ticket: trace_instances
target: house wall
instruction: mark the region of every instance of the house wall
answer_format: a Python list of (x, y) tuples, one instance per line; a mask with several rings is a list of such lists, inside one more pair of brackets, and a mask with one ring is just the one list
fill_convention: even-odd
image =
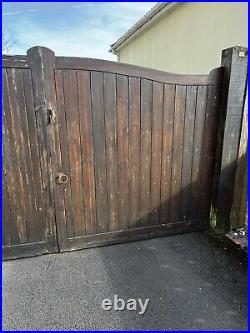
[(118, 61), (148, 67), (154, 68), (166, 71), (180, 73), (206, 74), (212, 69), (220, 65), (221, 50), (233, 46), (247, 46), (248, 36), (247, 37), (248, 25), (248, 3), (237, 3), (209, 2), (205, 3), (199, 2), (191, 2), (180, 5), (159, 19), (149, 27), (121, 48), (118, 55)]

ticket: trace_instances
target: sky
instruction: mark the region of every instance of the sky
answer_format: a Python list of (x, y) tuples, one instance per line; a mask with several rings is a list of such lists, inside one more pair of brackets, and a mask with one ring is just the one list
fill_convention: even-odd
[(109, 52), (110, 46), (113, 43), (135, 23), (149, 10), (158, 2), (54, 2), (4, 2), (2, 14), (3, 16), (3, 31), (6, 36), (14, 40), (15, 44), (11, 48), (9, 54), (25, 54), (28, 49), (33, 46), (38, 45), (47, 47), (53, 50), (57, 56), (74, 56), (98, 58), (110, 60), (116, 60), (116, 56)]

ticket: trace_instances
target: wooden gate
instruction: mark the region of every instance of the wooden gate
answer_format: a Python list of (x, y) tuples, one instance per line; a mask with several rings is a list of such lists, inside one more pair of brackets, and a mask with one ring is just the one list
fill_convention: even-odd
[(93, 59), (56, 57), (51, 50), (41, 47), (34, 47), (27, 51), (27, 56), (3, 56), (3, 158), (4, 164), (3, 187), (3, 257), (8, 258), (84, 248), (200, 229), (208, 226), (215, 154), (218, 109), (218, 101), (220, 96), (221, 68), (213, 70), (209, 75), (177, 75), (140, 67)]

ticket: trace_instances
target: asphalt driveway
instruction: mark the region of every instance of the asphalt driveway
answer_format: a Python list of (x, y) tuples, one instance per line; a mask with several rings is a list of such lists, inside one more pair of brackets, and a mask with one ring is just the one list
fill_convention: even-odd
[[(3, 263), (3, 330), (11, 330), (138, 330), (247, 330), (247, 267), (243, 257), (224, 246), (220, 246), (203, 233), (187, 234), (103, 247), (60, 254), (47, 255), (31, 258), (15, 260)], [(104, 311), (101, 306), (102, 300), (108, 298), (112, 300), (115, 294), (124, 299), (149, 299), (149, 305), (144, 315), (140, 315), (137, 311)]]

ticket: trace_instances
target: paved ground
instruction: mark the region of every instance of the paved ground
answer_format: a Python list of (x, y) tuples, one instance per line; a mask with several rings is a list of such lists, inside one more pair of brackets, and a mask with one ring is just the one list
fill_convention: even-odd
[[(136, 330), (149, 329), (174, 330), (247, 330), (247, 272), (246, 263), (233, 252), (217, 245), (206, 235), (199, 233), (188, 234), (104, 247), (62, 254), (48, 255), (32, 258), (3, 262), (3, 329), (8, 330), (83, 330), (88, 329), (123, 330), (127, 329)], [(105, 298), (114, 298), (114, 293), (126, 300), (130, 298), (151, 299), (145, 315), (141, 315), (132, 311), (103, 311), (100, 302)]]

